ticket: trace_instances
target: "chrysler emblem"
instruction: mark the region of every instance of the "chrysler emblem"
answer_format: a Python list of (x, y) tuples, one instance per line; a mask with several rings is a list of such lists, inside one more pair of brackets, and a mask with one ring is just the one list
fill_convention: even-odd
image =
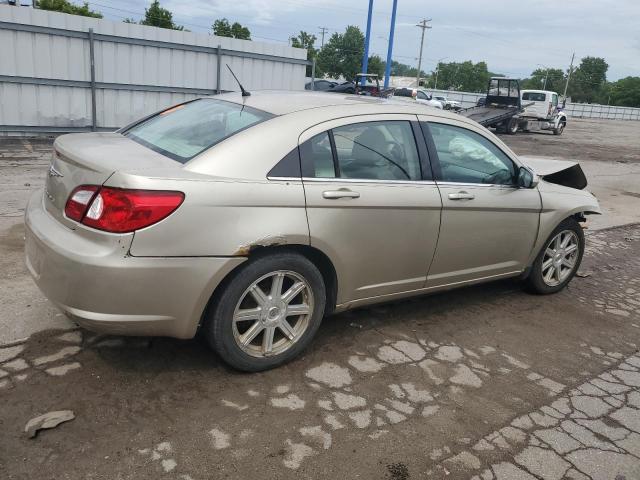
[(51, 164), (48, 173), (49, 177), (63, 177), (63, 174), (62, 174), (54, 168), (53, 164)]

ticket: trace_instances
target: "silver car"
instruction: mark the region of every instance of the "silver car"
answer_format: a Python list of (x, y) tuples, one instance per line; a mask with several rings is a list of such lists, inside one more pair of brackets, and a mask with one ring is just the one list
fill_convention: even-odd
[(600, 212), (597, 200), (583, 189), (587, 183), (578, 164), (555, 162), (525, 165), (508, 147), (483, 127), (456, 114), (382, 99), (311, 92), (259, 92), (245, 98), (236, 92), (179, 104), (112, 133), (84, 133), (57, 137), (44, 190), (34, 193), (26, 210), (26, 263), (39, 288), (73, 320), (91, 330), (115, 334), (192, 338), (199, 330), (222, 359), (239, 370), (256, 371), (271, 368), (294, 358), (310, 343), (324, 316), (356, 307), (507, 277), (523, 277), (528, 289), (541, 295), (559, 291), (573, 278), (585, 249), (581, 223), (586, 215)]

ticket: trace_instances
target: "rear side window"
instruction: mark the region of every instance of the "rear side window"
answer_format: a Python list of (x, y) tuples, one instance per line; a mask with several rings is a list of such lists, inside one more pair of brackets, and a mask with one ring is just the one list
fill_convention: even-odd
[(358, 123), (339, 127), (315, 136), (300, 145), (300, 151), (302, 159), (302, 172), (304, 177), (389, 180), (421, 180), (420, 160), (411, 124), (407, 121), (381, 121)]
[(230, 102), (212, 99), (201, 99), (168, 109), (130, 128), (124, 132), (125, 136), (147, 147), (179, 162), (184, 163), (200, 153), (232, 135), (274, 116), (266, 112)]
[(533, 92), (524, 92), (522, 95), (522, 100), (535, 101), (545, 101), (546, 97), (545, 93)]

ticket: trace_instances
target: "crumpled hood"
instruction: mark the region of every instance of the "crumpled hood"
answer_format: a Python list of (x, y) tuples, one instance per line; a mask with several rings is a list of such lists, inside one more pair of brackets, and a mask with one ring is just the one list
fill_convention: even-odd
[(587, 186), (587, 179), (579, 163), (574, 161), (562, 160), (558, 160), (550, 158), (521, 156), (520, 159), (525, 165), (532, 169), (535, 173), (546, 181), (581, 190)]

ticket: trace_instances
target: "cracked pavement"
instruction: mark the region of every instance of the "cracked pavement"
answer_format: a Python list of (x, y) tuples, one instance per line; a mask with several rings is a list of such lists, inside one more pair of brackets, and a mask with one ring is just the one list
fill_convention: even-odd
[[(564, 292), (546, 297), (527, 295), (515, 281), (505, 281), (348, 312), (326, 319), (310, 349), (301, 358), (279, 369), (258, 374), (238, 374), (223, 366), (200, 341), (100, 336), (75, 328), (30, 285), (21, 265), (20, 222), (0, 217), (3, 276), (0, 321), (5, 334), (0, 351), (0, 470), (7, 479), (177, 479), (242, 478), (484, 479), (557, 479), (630, 480), (640, 478), (640, 224), (587, 233), (587, 249), (580, 274)], [(28, 440), (22, 431), (29, 419), (50, 411), (69, 409), (77, 418)], [(32, 167), (35, 185), (46, 154), (46, 144)], [(1, 193), (18, 207), (21, 190), (15, 186)]]

